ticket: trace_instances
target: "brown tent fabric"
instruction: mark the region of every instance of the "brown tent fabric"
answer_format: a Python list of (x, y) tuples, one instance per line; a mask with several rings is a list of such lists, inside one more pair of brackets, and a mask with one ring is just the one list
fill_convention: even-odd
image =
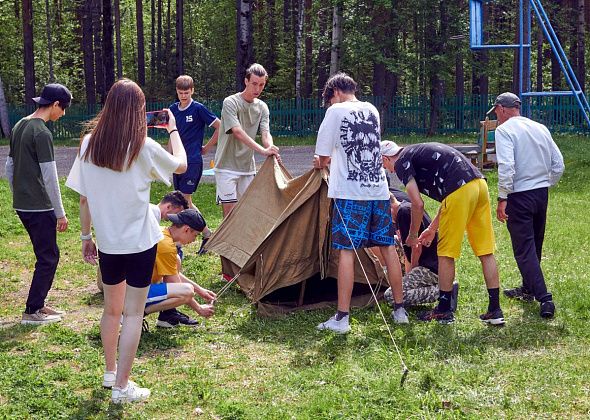
[[(336, 294), (337, 254), (330, 247), (331, 200), (327, 196), (327, 182), (319, 170), (312, 170), (294, 179), (284, 167), (273, 158), (269, 158), (265, 162), (244, 195), (207, 244), (205, 249), (218, 253), (222, 258), (222, 268), (225, 273), (233, 276), (239, 272), (238, 284), (251, 301), (258, 304), (259, 313), (266, 315), (327, 306), (334, 303)], [(385, 274), (375, 255), (368, 250), (359, 250), (360, 259), (372, 285), (380, 285), (385, 279)], [(364, 292), (364, 296), (353, 299), (353, 304), (357, 306), (369, 303), (372, 296), (358, 261), (355, 265), (355, 295)], [(327, 300), (316, 294), (320, 289), (331, 298)]]

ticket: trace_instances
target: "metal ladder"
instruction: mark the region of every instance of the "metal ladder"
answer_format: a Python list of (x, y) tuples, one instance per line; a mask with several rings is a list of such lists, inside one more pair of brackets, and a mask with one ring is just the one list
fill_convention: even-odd
[(520, 35), (518, 44), (489, 45), (483, 43), (483, 4), (485, 0), (470, 0), (470, 48), (475, 50), (486, 49), (518, 49), (519, 57), (519, 90), (518, 95), (522, 98), (556, 96), (574, 96), (586, 122), (590, 128), (590, 106), (557, 36), (543, 7), (540, 0), (528, 0), (536, 16), (539, 25), (549, 43), (563, 73), (570, 90), (563, 91), (531, 92), (531, 82), (530, 77), (523, 82), (523, 71), (525, 63), (530, 70), (531, 58), (531, 27), (532, 13), (524, 13), (524, 0), (519, 0), (519, 21)]

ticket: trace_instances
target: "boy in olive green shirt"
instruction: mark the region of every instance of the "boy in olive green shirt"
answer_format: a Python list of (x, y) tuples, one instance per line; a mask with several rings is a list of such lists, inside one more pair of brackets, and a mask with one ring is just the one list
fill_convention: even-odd
[[(215, 174), (217, 194), (217, 203), (222, 205), (224, 218), (232, 210), (251, 182), (256, 172), (254, 157), (254, 150), (266, 156), (275, 155), (279, 158), (278, 149), (273, 143), (269, 128), (269, 113), (268, 106), (258, 98), (265, 86), (268, 76), (266, 70), (259, 64), (252, 64), (246, 71), (244, 91), (227, 97), (223, 102), (220, 131), (215, 158)], [(262, 146), (255, 142), (255, 136), (259, 130), (261, 135)]]
[(62, 204), (54, 155), (52, 134), (44, 123), (48, 121), (56, 121), (63, 116), (72, 99), (71, 93), (65, 86), (58, 84), (49, 84), (44, 87), (41, 96), (32, 99), (38, 104), (38, 109), (32, 114), (20, 120), (12, 130), (10, 141), (10, 150), (6, 165), (6, 172), (13, 195), (13, 206), (30, 237), (37, 260), (25, 310), (22, 316), (21, 324), (41, 325), (60, 321), (64, 312), (45, 306), (45, 300), (52, 285), (59, 258), (59, 251), (56, 240), (56, 229), (61, 232), (67, 229), (68, 221)]

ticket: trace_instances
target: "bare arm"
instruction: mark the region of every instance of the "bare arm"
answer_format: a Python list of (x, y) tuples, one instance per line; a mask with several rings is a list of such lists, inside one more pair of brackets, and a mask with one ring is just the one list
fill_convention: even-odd
[(91, 217), (88, 204), (86, 197), (81, 195), (80, 198), (80, 216), (79, 214), (82, 236), (90, 237), (87, 239), (82, 239), (82, 252), (84, 261), (97, 266), (97, 250), (94, 242), (91, 236)]
[[(257, 143), (239, 126), (237, 126), (232, 128), (232, 134), (236, 139), (244, 144), (251, 149), (265, 156), (278, 155), (278, 148), (272, 144), (266, 148), (265, 148)], [(271, 141), (272, 143), (272, 136)]]
[(216, 119), (211, 125), (214, 129), (214, 133), (213, 134), (207, 143), (202, 149), (202, 153), (203, 155), (207, 153), (217, 144), (218, 140), (220, 124), (220, 120)]
[(411, 222), (406, 244), (409, 246), (413, 246), (417, 244), (418, 233), (419, 231), (423, 216), (424, 208), (424, 203), (422, 199), (417, 185), (414, 179), (411, 179), (406, 186), (407, 193), (411, 201)]
[(325, 168), (329, 166), (331, 160), (331, 156), (324, 156), (314, 155), (313, 161), (313, 165), (315, 169), (320, 169)]
[(175, 117), (171, 111), (167, 110), (168, 111), (169, 119), (166, 129), (169, 133), (170, 137), (168, 145), (168, 149), (170, 153), (181, 161), (180, 165), (178, 167), (174, 173), (179, 174), (186, 172), (187, 168), (187, 158), (186, 153), (179, 134), (176, 125)]

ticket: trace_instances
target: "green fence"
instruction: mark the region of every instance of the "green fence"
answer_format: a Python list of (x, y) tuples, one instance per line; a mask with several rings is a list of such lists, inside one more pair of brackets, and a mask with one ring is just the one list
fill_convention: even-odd
[[(429, 129), (432, 104), (430, 98), (425, 96), (397, 96), (392, 98), (380, 97), (362, 97), (375, 105), (380, 112), (382, 125), (386, 133), (399, 135), (410, 134), (426, 134)], [(325, 111), (321, 106), (321, 102), (316, 99), (267, 99), (271, 120), (271, 131), (274, 136), (307, 136), (316, 134)], [(473, 133), (479, 131), (479, 123), (493, 103), (494, 96), (473, 95), (462, 97), (443, 97), (438, 104), (438, 122), (436, 132), (442, 134)], [(558, 96), (533, 98), (523, 106), (530, 108), (532, 118), (545, 124), (554, 132), (590, 132), (573, 97)], [(100, 106), (73, 105), (59, 121), (50, 125), (56, 139), (67, 139), (79, 137), (85, 122), (94, 117), (100, 110)], [(30, 114), (34, 107), (9, 107), (9, 118), (12, 125), (24, 116)], [(222, 100), (204, 102), (216, 115), (220, 115)], [(147, 110), (157, 110), (170, 105), (162, 101), (147, 104)], [(164, 137), (165, 131), (150, 129), (150, 136), (157, 138)]]

